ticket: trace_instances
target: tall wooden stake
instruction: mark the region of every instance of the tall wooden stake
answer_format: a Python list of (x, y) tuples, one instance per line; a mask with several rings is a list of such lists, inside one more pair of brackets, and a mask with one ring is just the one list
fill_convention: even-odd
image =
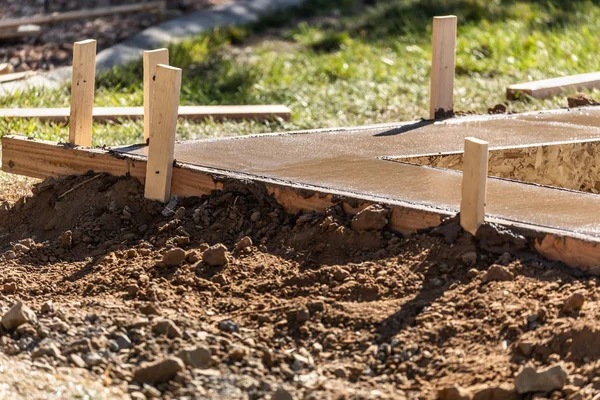
[(153, 95), (149, 136), (148, 156), (145, 185), (145, 198), (166, 202), (170, 199), (171, 183), (174, 155), (174, 147), (180, 95), (181, 77), (181, 69), (159, 64), (156, 69), (155, 89)]
[(96, 40), (84, 40), (86, 41), (75, 42), (73, 50), (72, 85), (71, 90), (71, 103), (69, 125), (69, 143), (73, 145), (91, 147), (92, 143), (92, 116), (94, 99), (96, 60)]
[(158, 64), (169, 65), (169, 59), (168, 48), (159, 49), (150, 51), (144, 51), (143, 55), (144, 85), (144, 142), (147, 142), (149, 138), (149, 134), (151, 123), (151, 117), (152, 113), (151, 108), (155, 84), (155, 80), (156, 68)]
[(432, 44), (432, 62), (430, 96), (430, 119), (435, 119), (437, 113), (443, 111), (443, 115), (453, 112), (453, 93), (455, 69), (457, 18), (456, 16), (443, 16), (441, 17), (434, 17), (433, 21)]
[(487, 184), (488, 160), (488, 142), (483, 141), (475, 138), (465, 138), (464, 146), (463, 167), (462, 196), (460, 210), (460, 222), (462, 227), (467, 231), (475, 235), (479, 227), (484, 221)]

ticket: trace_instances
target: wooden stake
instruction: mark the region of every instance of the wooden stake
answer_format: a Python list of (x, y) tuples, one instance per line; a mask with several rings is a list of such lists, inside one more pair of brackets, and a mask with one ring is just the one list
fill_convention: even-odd
[(443, 16), (441, 17), (434, 17), (433, 22), (432, 45), (432, 62), (430, 96), (430, 119), (435, 119), (437, 112), (443, 110), (444, 114), (451, 113), (453, 109), (453, 93), (455, 69), (457, 18), (456, 16)]
[(460, 222), (462, 227), (467, 231), (475, 235), (479, 227), (484, 221), (487, 184), (488, 158), (488, 142), (483, 141), (475, 138), (465, 138), (464, 146), (463, 167), (462, 194), (460, 210)]
[(169, 65), (169, 58), (168, 49), (164, 48), (150, 51), (144, 51), (143, 56), (144, 82), (144, 142), (147, 142), (149, 138), (149, 132), (151, 124), (151, 117), (152, 113), (151, 108), (153, 95), (154, 91), (156, 68), (158, 64)]
[(159, 64), (156, 69), (155, 89), (153, 94), (151, 123), (149, 134), (148, 160), (146, 169), (145, 198), (166, 202), (170, 199), (172, 173), (174, 156), (174, 146), (180, 94), (181, 78), (181, 69)]
[(96, 60), (96, 40), (87, 40), (74, 43), (73, 54), (72, 84), (71, 91), (71, 101), (69, 129), (69, 143), (73, 145), (91, 147), (92, 143), (92, 116), (94, 99)]

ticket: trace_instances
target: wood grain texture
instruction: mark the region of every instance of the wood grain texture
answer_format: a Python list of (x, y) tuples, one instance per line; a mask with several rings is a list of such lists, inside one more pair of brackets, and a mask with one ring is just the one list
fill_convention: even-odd
[(429, 119), (435, 119), (437, 112), (442, 110), (446, 113), (453, 111), (453, 95), (455, 67), (457, 16), (444, 16), (442, 17), (434, 17), (433, 21), (432, 44), (432, 61), (430, 95), (430, 108)]
[[(229, 120), (254, 120), (261, 121), (279, 118), (286, 120), (290, 118), (291, 112), (289, 108), (283, 105), (225, 105), (221, 106), (179, 106), (178, 119), (195, 120), (202, 120), (211, 118), (216, 121)], [(34, 118), (46, 122), (65, 122), (69, 120), (70, 108), (9, 108), (0, 110), (0, 118)], [(144, 107), (93, 107), (93, 120), (118, 122), (122, 120), (137, 120), (144, 117)]]
[(158, 64), (169, 65), (169, 54), (167, 48), (160, 49), (149, 51), (144, 51), (143, 56), (144, 105), (144, 142), (148, 142), (151, 120), (151, 109), (153, 98), (156, 74), (156, 68)]
[(69, 124), (69, 143), (73, 145), (91, 147), (92, 143), (92, 119), (95, 85), (96, 57), (96, 40), (87, 40), (74, 43), (73, 56), (73, 65), (71, 93), (71, 102)]
[(511, 85), (506, 88), (506, 96), (508, 100), (516, 100), (524, 95), (540, 99), (554, 96), (568, 90), (600, 89), (600, 72), (588, 73), (548, 79)]
[(153, 94), (151, 123), (149, 133), (148, 164), (146, 173), (145, 198), (166, 202), (170, 199), (172, 174), (174, 155), (174, 149), (180, 92), (182, 69), (161, 65), (157, 65), (156, 72), (155, 89)]
[(484, 222), (485, 214), (485, 206), (487, 186), (488, 156), (488, 142), (482, 141), (475, 138), (465, 138), (463, 170), (462, 191), (460, 210), (460, 222), (462, 227), (471, 234), (475, 235), (480, 225)]

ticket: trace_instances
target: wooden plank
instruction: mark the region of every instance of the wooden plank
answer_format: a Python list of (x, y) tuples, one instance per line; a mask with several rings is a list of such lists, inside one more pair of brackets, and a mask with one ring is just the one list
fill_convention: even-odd
[(172, 174), (174, 155), (174, 149), (181, 81), (181, 69), (160, 64), (156, 68), (155, 90), (153, 94), (151, 123), (149, 135), (148, 154), (148, 164), (146, 173), (145, 198), (166, 202), (170, 199)]
[(430, 119), (435, 119), (436, 115), (441, 116), (450, 114), (453, 110), (453, 95), (455, 68), (457, 16), (450, 16), (434, 17), (433, 21), (432, 44), (432, 64), (430, 94), (430, 111), (429, 115)]
[[(89, 171), (110, 173), (117, 176), (129, 174), (144, 183), (147, 164), (145, 158), (130, 156), (118, 156), (107, 150), (83, 148), (77, 148), (45, 141), (31, 140), (25, 137), (11, 136), (3, 136), (2, 141), (2, 167), (3, 171), (42, 179), (49, 176), (58, 177), (83, 174)], [(548, 258), (566, 263), (593, 275), (600, 275), (598, 264), (600, 257), (600, 246), (597, 241), (557, 232), (548, 232), (533, 226), (519, 225), (519, 233), (534, 239), (536, 250)], [(252, 178), (253, 184), (262, 184), (289, 213), (319, 211), (336, 204), (340, 205), (351, 214), (355, 208), (348, 203), (354, 200), (363, 201), (362, 209), (370, 203), (357, 197), (350, 192), (334, 196), (323, 190), (314, 189), (314, 195), (310, 197), (286, 184), (271, 182), (263, 178)], [(221, 182), (226, 173), (219, 171), (217, 178), (214, 173), (205, 168), (176, 165), (173, 171), (172, 194), (180, 196), (200, 196), (222, 188)], [(390, 204), (391, 213), (389, 229), (410, 234), (416, 230), (437, 226), (448, 213), (441, 210), (429, 209), (429, 210)], [(237, 178), (233, 175), (229, 178)]]
[(524, 95), (539, 99), (551, 97), (559, 94), (565, 91), (572, 90), (600, 89), (600, 72), (588, 73), (548, 79), (510, 85), (506, 90), (506, 97), (510, 100), (516, 100)]
[(149, 51), (144, 51), (143, 55), (144, 93), (144, 142), (147, 142), (149, 138), (149, 133), (151, 121), (151, 107), (153, 98), (156, 69), (157, 65), (160, 64), (169, 65), (169, 54), (167, 48), (160, 49)]
[[(37, 74), (37, 72), (35, 71), (25, 71), (23, 72), (18, 72), (1, 75), (0, 76), (0, 83), (10, 82), (18, 80), (24, 79)], [(1, 115), (1, 111), (0, 109), (0, 113)]]
[(69, 143), (73, 145), (91, 147), (92, 143), (92, 117), (94, 98), (95, 82), (96, 60), (96, 40), (86, 40), (74, 43), (73, 56), (70, 116), (69, 123)]
[[(180, 106), (178, 114), (180, 119), (195, 120), (203, 120), (211, 118), (216, 121), (229, 120), (252, 120), (263, 121), (278, 118), (288, 120), (291, 115), (290, 109), (283, 105), (226, 105), (222, 106)], [(69, 108), (9, 108), (0, 110), (0, 118), (35, 118), (45, 122), (65, 122), (69, 120)], [(144, 107), (93, 107), (93, 120), (98, 121), (108, 121), (117, 122), (121, 120), (136, 120), (144, 117)]]
[(484, 221), (487, 184), (488, 158), (488, 142), (483, 141), (475, 138), (465, 138), (463, 164), (462, 195), (460, 209), (460, 222), (462, 227), (467, 231), (474, 235), (479, 227)]
[(27, 37), (34, 36), (39, 36), (42, 31), (40, 25), (22, 25), (15, 29), (13, 28), (0, 30), (0, 39), (10, 39)]
[(69, 20), (89, 18), (94, 18), (107, 15), (114, 15), (122, 13), (127, 13), (148, 11), (165, 7), (165, 1), (157, 1), (148, 3), (121, 5), (119, 6), (101, 7), (93, 9), (64, 12), (59, 13), (57, 12), (46, 15), (41, 15), (32, 17), (7, 19), (0, 21), (0, 29), (14, 28), (23, 25), (35, 24), (40, 25)]

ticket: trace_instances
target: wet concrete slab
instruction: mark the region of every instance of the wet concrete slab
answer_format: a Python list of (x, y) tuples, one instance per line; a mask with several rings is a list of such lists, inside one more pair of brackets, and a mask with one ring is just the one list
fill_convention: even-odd
[[(179, 163), (247, 174), (252, 176), (375, 197), (385, 200), (405, 202), (433, 209), (455, 212), (459, 210), (462, 172), (397, 162), (389, 159), (422, 155), (462, 151), (464, 138), (471, 136), (488, 141), (491, 149), (517, 147), (600, 139), (600, 108), (584, 108), (573, 110), (558, 110), (549, 112), (496, 116), (467, 116), (437, 122), (423, 121), (376, 126), (286, 133), (268, 135), (181, 142), (175, 146), (175, 159)], [(489, 178), (486, 214), (494, 218), (600, 237), (600, 196), (596, 195), (493, 178)], [(125, 151), (139, 155), (145, 155), (146, 148)]]

